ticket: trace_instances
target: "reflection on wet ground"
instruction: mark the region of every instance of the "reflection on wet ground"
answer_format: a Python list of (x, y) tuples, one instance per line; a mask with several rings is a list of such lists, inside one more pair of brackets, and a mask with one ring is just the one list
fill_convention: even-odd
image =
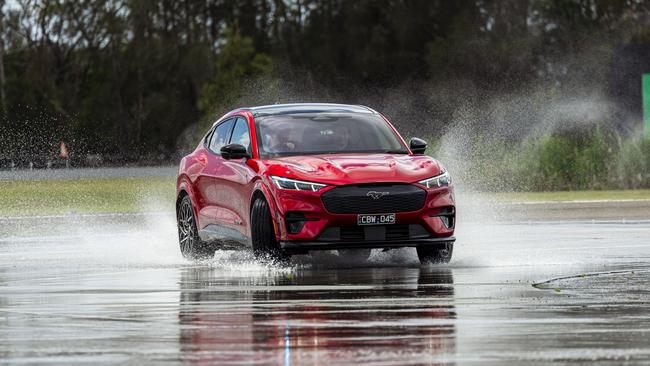
[[(441, 358), (455, 353), (455, 310), (453, 302), (453, 276), (450, 269), (422, 270), (410, 268), (362, 269), (346, 269), (333, 273), (281, 276), (266, 284), (237, 284), (231, 291), (228, 287), (233, 284), (218, 279), (213, 270), (193, 268), (182, 272), (179, 320), (181, 327), (181, 352), (192, 355), (192, 360), (200, 363), (208, 361), (218, 363), (242, 361), (252, 354), (258, 362), (281, 364), (340, 364), (371, 357), (384, 362), (402, 363), (405, 351), (411, 360), (430, 361), (432, 355)], [(254, 285), (255, 291), (247, 291), (238, 286), (248, 287)]]
[(167, 216), (145, 218), (78, 218), (75, 231), (62, 223), (71, 218), (49, 218), (47, 234), (1, 234), (0, 245), (0, 363), (112, 363), (333, 365), (344, 364), (391, 365), (540, 364), (650, 364), (650, 266), (650, 224), (484, 224), (462, 228), (455, 259), (449, 266), (420, 267), (412, 249), (374, 253), (368, 263), (349, 263), (333, 254), (298, 258), (291, 267), (283, 268), (253, 261), (249, 252), (220, 252), (212, 262), (188, 263), (177, 252), (173, 222)]

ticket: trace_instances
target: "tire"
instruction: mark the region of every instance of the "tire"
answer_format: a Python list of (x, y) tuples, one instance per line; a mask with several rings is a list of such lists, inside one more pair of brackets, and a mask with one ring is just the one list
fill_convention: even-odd
[(433, 264), (450, 263), (452, 256), (454, 243), (450, 242), (441, 244), (423, 247), (417, 247), (417, 253), (421, 264)]
[(283, 263), (288, 263), (290, 256), (280, 249), (276, 237), (271, 214), (269, 206), (266, 200), (262, 198), (257, 198), (253, 203), (251, 210), (251, 228), (252, 244), (253, 250), (256, 256), (261, 259), (269, 259)]
[(198, 233), (194, 211), (190, 197), (186, 195), (182, 198), (177, 211), (177, 221), (179, 237), (179, 245), (181, 253), (184, 258), (192, 260), (207, 259), (214, 257), (214, 248), (201, 240)]
[(366, 262), (369, 258), (373, 249), (361, 249), (339, 249), (338, 252), (339, 256), (351, 261), (358, 262)]

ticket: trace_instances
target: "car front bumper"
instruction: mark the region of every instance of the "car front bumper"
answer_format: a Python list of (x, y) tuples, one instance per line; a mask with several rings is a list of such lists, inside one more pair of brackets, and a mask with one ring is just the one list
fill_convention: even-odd
[[(357, 227), (358, 214), (367, 214), (367, 212), (337, 214), (326, 211), (321, 198), (321, 192), (276, 190), (274, 194), (277, 210), (275, 214), (277, 225), (278, 240), (282, 242), (311, 242), (318, 243), (327, 242), (331, 240), (324, 240), (321, 236), (328, 227)], [(455, 222), (455, 206), (453, 188), (444, 186), (426, 190), (425, 204), (417, 211), (401, 212), (388, 211), (383, 213), (396, 213), (395, 225), (402, 225), (417, 224), (421, 225), (427, 230), (429, 238), (451, 237), (454, 233), (454, 225), (447, 227), (441, 219), (441, 213), (445, 210), (449, 210), (453, 216), (452, 222)], [(288, 227), (289, 220), (304, 221), (298, 232), (289, 232)], [(287, 213), (299, 212), (305, 219), (288, 219)], [(343, 246), (351, 242), (346, 240), (341, 242)], [(417, 238), (400, 238), (400, 240), (413, 239)]]

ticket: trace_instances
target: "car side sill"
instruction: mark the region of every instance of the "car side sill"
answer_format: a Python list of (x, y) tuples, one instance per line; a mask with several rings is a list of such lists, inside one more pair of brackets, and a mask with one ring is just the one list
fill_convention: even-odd
[(241, 244), (246, 245), (250, 243), (250, 239), (242, 234), (238, 230), (231, 228), (220, 226), (215, 224), (211, 224), (200, 230), (198, 233), (201, 240), (207, 242), (236, 242)]

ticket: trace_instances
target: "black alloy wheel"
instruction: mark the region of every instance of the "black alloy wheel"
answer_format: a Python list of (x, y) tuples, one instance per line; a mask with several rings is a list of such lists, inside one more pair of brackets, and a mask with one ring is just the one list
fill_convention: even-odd
[(214, 249), (200, 239), (197, 228), (192, 203), (190, 197), (186, 195), (182, 198), (177, 211), (177, 217), (179, 241), (180, 251), (184, 258), (192, 260), (203, 259), (214, 257)]

